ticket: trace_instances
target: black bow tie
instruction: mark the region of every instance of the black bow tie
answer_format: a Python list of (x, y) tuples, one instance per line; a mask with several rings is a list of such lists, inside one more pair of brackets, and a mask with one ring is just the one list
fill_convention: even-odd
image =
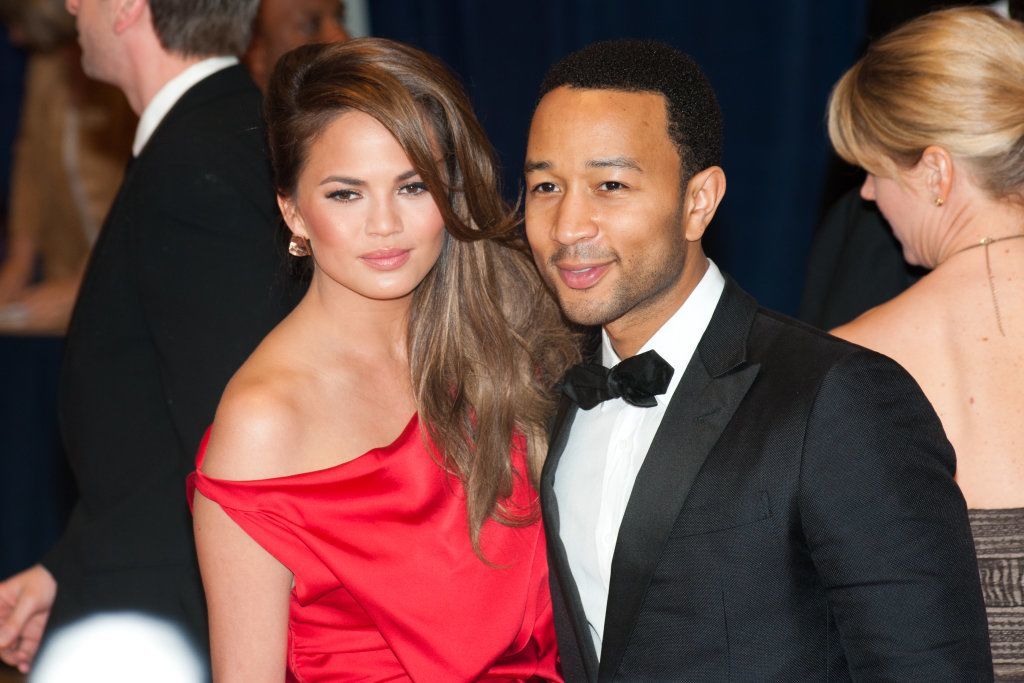
[(665, 394), (674, 371), (671, 365), (658, 355), (655, 351), (651, 350), (624, 360), (610, 369), (595, 363), (584, 363), (574, 366), (567, 372), (562, 385), (563, 392), (583, 409), (588, 410), (606, 400), (620, 397), (629, 404), (640, 407), (653, 407), (657, 405), (656, 395)]

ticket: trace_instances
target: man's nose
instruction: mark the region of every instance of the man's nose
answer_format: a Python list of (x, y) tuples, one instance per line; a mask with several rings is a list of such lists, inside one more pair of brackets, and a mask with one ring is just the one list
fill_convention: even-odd
[(584, 192), (577, 190), (570, 190), (564, 195), (557, 208), (554, 225), (554, 239), (563, 244), (573, 244), (579, 241), (592, 238), (597, 235), (597, 227), (592, 204)]

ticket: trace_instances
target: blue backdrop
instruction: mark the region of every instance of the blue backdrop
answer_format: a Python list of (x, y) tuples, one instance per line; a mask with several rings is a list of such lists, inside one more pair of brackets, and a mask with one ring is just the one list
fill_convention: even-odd
[(518, 191), (527, 130), (538, 84), (550, 63), (592, 41), (618, 37), (647, 37), (663, 40), (692, 55), (702, 65), (719, 95), (725, 121), (725, 169), (729, 185), (725, 201), (705, 243), (712, 257), (765, 305), (793, 314), (799, 302), (808, 247), (820, 210), (820, 198), (828, 154), (824, 115), (828, 92), (834, 82), (853, 61), (865, 34), (865, 1), (765, 0), (713, 3), (682, 0), (525, 0), (515, 3), (468, 0), (373, 0), (369, 4), (373, 34), (405, 41), (439, 55), (464, 78), (482, 120), (500, 154), (510, 197)]

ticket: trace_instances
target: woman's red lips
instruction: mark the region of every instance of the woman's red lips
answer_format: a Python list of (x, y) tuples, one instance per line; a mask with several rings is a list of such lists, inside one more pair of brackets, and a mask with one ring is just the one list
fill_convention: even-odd
[(366, 253), (359, 257), (362, 261), (374, 269), (387, 271), (399, 268), (408, 261), (410, 254), (410, 250), (404, 249), (382, 249)]

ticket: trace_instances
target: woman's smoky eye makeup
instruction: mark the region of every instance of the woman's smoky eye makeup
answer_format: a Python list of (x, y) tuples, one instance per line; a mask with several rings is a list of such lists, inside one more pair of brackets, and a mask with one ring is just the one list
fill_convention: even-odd
[(349, 189), (337, 189), (326, 194), (326, 198), (344, 202), (351, 201), (358, 198), (359, 194), (357, 191)]
[(421, 181), (410, 183), (404, 185), (399, 189), (399, 193), (408, 195), (417, 196), (428, 192), (429, 191), (425, 182)]

